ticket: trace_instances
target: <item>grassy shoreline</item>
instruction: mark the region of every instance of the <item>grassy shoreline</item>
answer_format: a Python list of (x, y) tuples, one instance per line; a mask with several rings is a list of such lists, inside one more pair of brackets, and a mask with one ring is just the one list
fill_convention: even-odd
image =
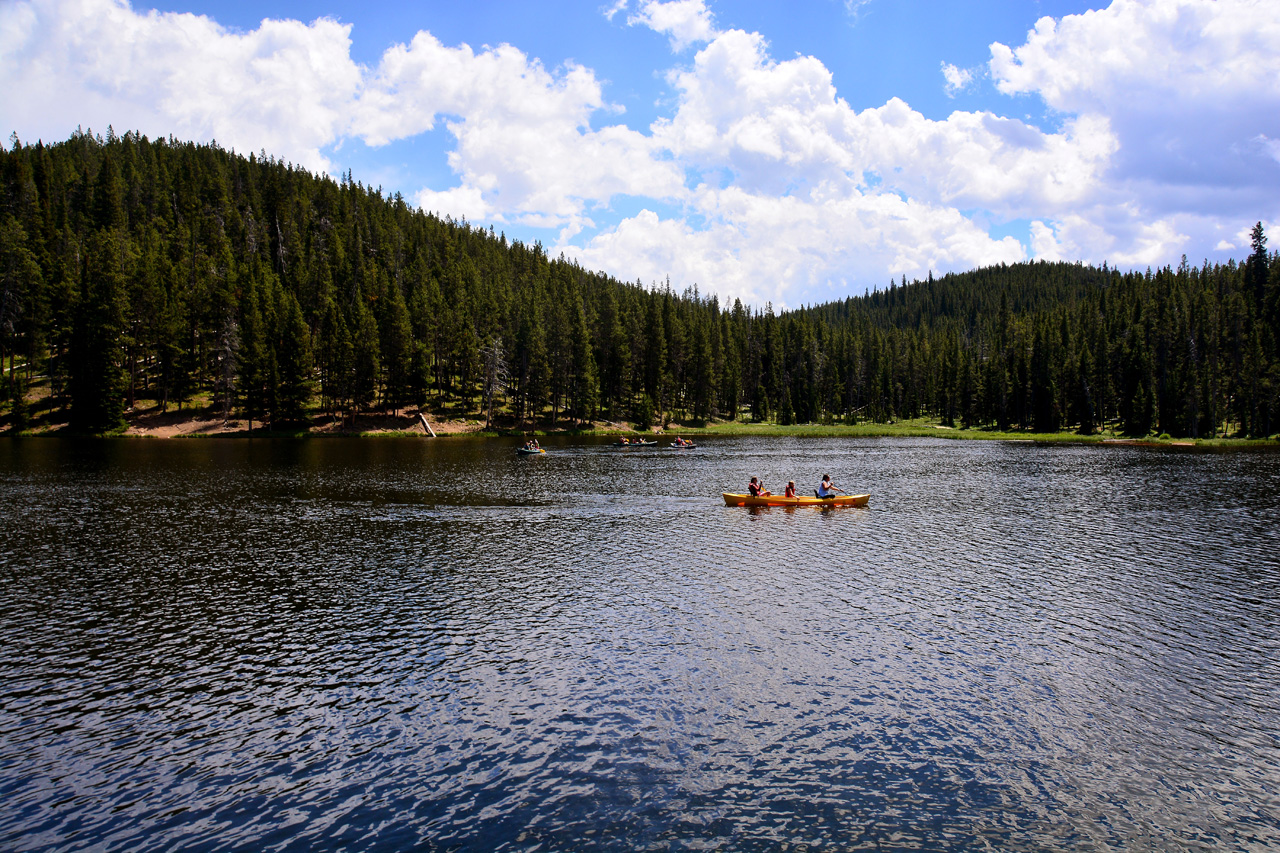
[[(489, 428), (483, 421), (460, 412), (422, 411), (438, 439), (461, 436), (481, 438), (528, 436), (683, 436), (696, 441), (699, 436), (823, 437), (881, 438), (892, 437), (939, 438), (949, 440), (1007, 441), (1053, 444), (1141, 445), (1148, 446), (1238, 448), (1280, 448), (1280, 435), (1267, 438), (1197, 438), (1161, 436), (1134, 437), (1107, 430), (1088, 435), (1067, 431), (1049, 433), (977, 427), (946, 427), (936, 420), (924, 418), (882, 423), (786, 425), (740, 421), (716, 421), (694, 424), (674, 423), (642, 430), (626, 422), (559, 423), (555, 425), (522, 423), (505, 417)], [(304, 423), (285, 429), (257, 426), (251, 430), (243, 418), (224, 419), (213, 405), (189, 405), (182, 411), (162, 411), (156, 401), (139, 401), (140, 405), (127, 413), (125, 427), (108, 435), (127, 438), (228, 438), (391, 437), (420, 438), (429, 436), (415, 408), (391, 413), (372, 412), (347, 420), (317, 414)], [(39, 407), (29, 429), (15, 434), (7, 417), (0, 417), (0, 435), (32, 437), (74, 437), (58, 409)]]
[[(1275, 437), (1266, 439), (1236, 438), (1198, 438), (1159, 436), (1135, 437), (1107, 431), (1086, 435), (1069, 431), (1048, 433), (1014, 430), (1001, 431), (994, 428), (951, 428), (927, 418), (889, 423), (863, 423), (852, 425), (799, 424), (786, 426), (767, 423), (719, 422), (699, 427), (674, 425), (662, 431), (662, 435), (680, 435), (692, 439), (705, 435), (801, 437), (859, 437), (874, 438), (897, 437), (938, 438), (949, 440), (1009, 441), (1062, 444), (1139, 445), (1167, 446), (1280, 447), (1280, 442)], [(614, 434), (610, 431), (591, 431), (598, 434)]]
[(535, 429), (498, 428), (467, 433), (475, 437), (640, 436), (671, 439), (678, 435), (694, 441), (703, 436), (730, 436), (775, 437), (932, 438), (959, 441), (993, 441), (1112, 446), (1142, 446), (1242, 448), (1280, 448), (1280, 437), (1262, 438), (1229, 437), (1196, 438), (1149, 435), (1145, 437), (1136, 437), (1108, 430), (1086, 435), (1071, 431), (1044, 433), (1030, 431), (948, 427), (928, 418), (889, 423), (831, 424), (803, 424), (785, 425), (736, 421), (713, 422), (697, 426), (671, 423), (665, 428), (655, 427), (645, 430), (623, 425), (594, 426), (578, 429), (567, 428), (557, 429), (543, 427)]

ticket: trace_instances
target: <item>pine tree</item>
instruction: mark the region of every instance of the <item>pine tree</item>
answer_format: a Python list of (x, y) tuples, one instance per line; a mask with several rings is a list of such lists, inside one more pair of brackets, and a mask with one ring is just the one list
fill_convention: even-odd
[(305, 420), (308, 406), (314, 393), (313, 374), (313, 356), (309, 329), (306, 323), (299, 302), (290, 294), (282, 292), (282, 304), (278, 310), (277, 321), (280, 327), (275, 360), (278, 370), (278, 386), (276, 419), (283, 424), (298, 424)]
[(254, 421), (266, 422), (271, 378), (267, 332), (260, 307), (260, 288), (251, 280), (246, 296), (240, 323), (240, 345), (236, 353), (238, 364), (238, 376), (237, 389), (242, 409), (252, 433)]
[(1090, 383), (1093, 372), (1092, 357), (1087, 344), (1081, 346), (1074, 387), (1073, 410), (1074, 421), (1079, 424), (1078, 432), (1083, 435), (1092, 435), (1096, 428), (1094, 399)]
[(381, 347), (381, 363), (384, 373), (385, 404), (397, 411), (409, 401), (413, 384), (413, 335), (410, 315), (399, 286), (393, 283), (387, 287), (385, 297), (378, 302), (383, 310), (378, 326), (382, 334)]
[(354, 414), (369, 409), (376, 401), (380, 371), (379, 338), (377, 325), (372, 312), (362, 300), (355, 304), (354, 326), (350, 392), (350, 402)]
[(127, 259), (122, 235), (117, 231), (100, 231), (91, 236), (85, 250), (83, 289), (75, 316), (75, 330), (68, 389), (71, 397), (71, 427), (78, 432), (99, 433), (112, 431), (123, 426), (125, 375), (121, 365), (123, 358), (120, 342), (124, 328), (126, 263)]
[[(43, 275), (36, 256), (29, 248), (27, 235), (21, 224), (11, 214), (5, 214), (0, 220), (0, 367), (3, 367), (6, 354), (8, 358), (7, 384), (7, 397), (15, 403), (15, 415), (20, 407), (24, 413), (25, 387), (20, 387), (19, 373), (16, 367), (16, 358), (20, 350), (24, 352), (28, 366), (35, 356), (36, 342), (39, 338), (39, 316), (32, 318), (33, 313), (43, 313), (39, 307), (43, 294)], [(25, 347), (22, 341), (23, 336), (27, 339)]]
[(908, 283), (823, 305), (775, 313), (770, 304), (755, 312), (736, 302), (727, 312), (692, 287), (682, 292), (622, 282), (457, 220), (426, 215), (353, 180), (315, 176), (267, 156), (243, 158), (212, 145), (78, 132), (62, 143), (0, 149), (0, 399), (21, 401), (23, 382), (47, 382), (53, 400), (72, 407), (80, 429), (112, 428), (123, 405), (153, 392), (163, 405), (211, 396), (225, 413), (234, 402), (274, 421), (305, 413), (316, 390), (326, 411), (431, 401), (462, 412), (481, 390), (480, 341), (499, 343), (511, 357), (513, 394), (493, 407), (516, 416), (626, 417), (640, 410), (646, 392), (657, 413), (734, 418), (745, 401), (759, 418), (812, 420), (932, 416), (947, 422), (1024, 429), (1120, 427), (1201, 436), (1223, 431), (1272, 435), (1280, 404), (1280, 258), (1269, 252), (1259, 223), (1246, 261), (1140, 272), (1041, 262), (998, 266)]
[(1259, 309), (1263, 308), (1267, 290), (1269, 259), (1266, 247), (1267, 238), (1260, 220), (1251, 231), (1251, 253), (1244, 265), (1244, 283), (1245, 291), (1253, 301), (1253, 305)]

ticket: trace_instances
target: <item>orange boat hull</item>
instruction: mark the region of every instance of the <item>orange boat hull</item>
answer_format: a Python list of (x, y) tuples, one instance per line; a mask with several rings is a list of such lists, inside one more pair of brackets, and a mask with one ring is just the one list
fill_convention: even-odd
[(824, 499), (813, 497), (801, 497), (789, 498), (781, 496), (755, 497), (745, 494), (721, 493), (727, 506), (771, 506), (784, 507), (807, 506), (866, 506), (871, 494), (851, 495), (840, 495)]

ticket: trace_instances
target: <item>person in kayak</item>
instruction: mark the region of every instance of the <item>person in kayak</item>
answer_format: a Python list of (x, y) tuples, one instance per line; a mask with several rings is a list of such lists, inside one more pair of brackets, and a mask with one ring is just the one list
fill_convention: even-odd
[(822, 481), (815, 494), (819, 499), (833, 498), (836, 492), (843, 494), (847, 494), (844, 490), (837, 487), (831, 482), (829, 474), (824, 474)]
[(784, 496), (788, 498), (796, 498), (796, 487), (794, 481), (789, 481), (785, 490)]
[(758, 482), (757, 477), (752, 476), (748, 486), (748, 490), (752, 497), (766, 497), (771, 496), (771, 492), (764, 488), (763, 482)]

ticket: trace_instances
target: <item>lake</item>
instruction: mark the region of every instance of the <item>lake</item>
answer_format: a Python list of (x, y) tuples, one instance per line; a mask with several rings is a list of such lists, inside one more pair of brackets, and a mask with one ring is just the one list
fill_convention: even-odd
[[(609, 447), (606, 439), (546, 439), (547, 455), (519, 458), (510, 439), (0, 440), (0, 849), (11, 851), (428, 850), (1255, 850), (1280, 848), (1280, 454), (912, 439), (703, 438), (695, 450)], [(753, 474), (778, 493), (791, 477), (809, 494), (825, 472), (847, 490), (873, 494), (866, 509), (726, 508), (719, 492), (742, 491)]]

